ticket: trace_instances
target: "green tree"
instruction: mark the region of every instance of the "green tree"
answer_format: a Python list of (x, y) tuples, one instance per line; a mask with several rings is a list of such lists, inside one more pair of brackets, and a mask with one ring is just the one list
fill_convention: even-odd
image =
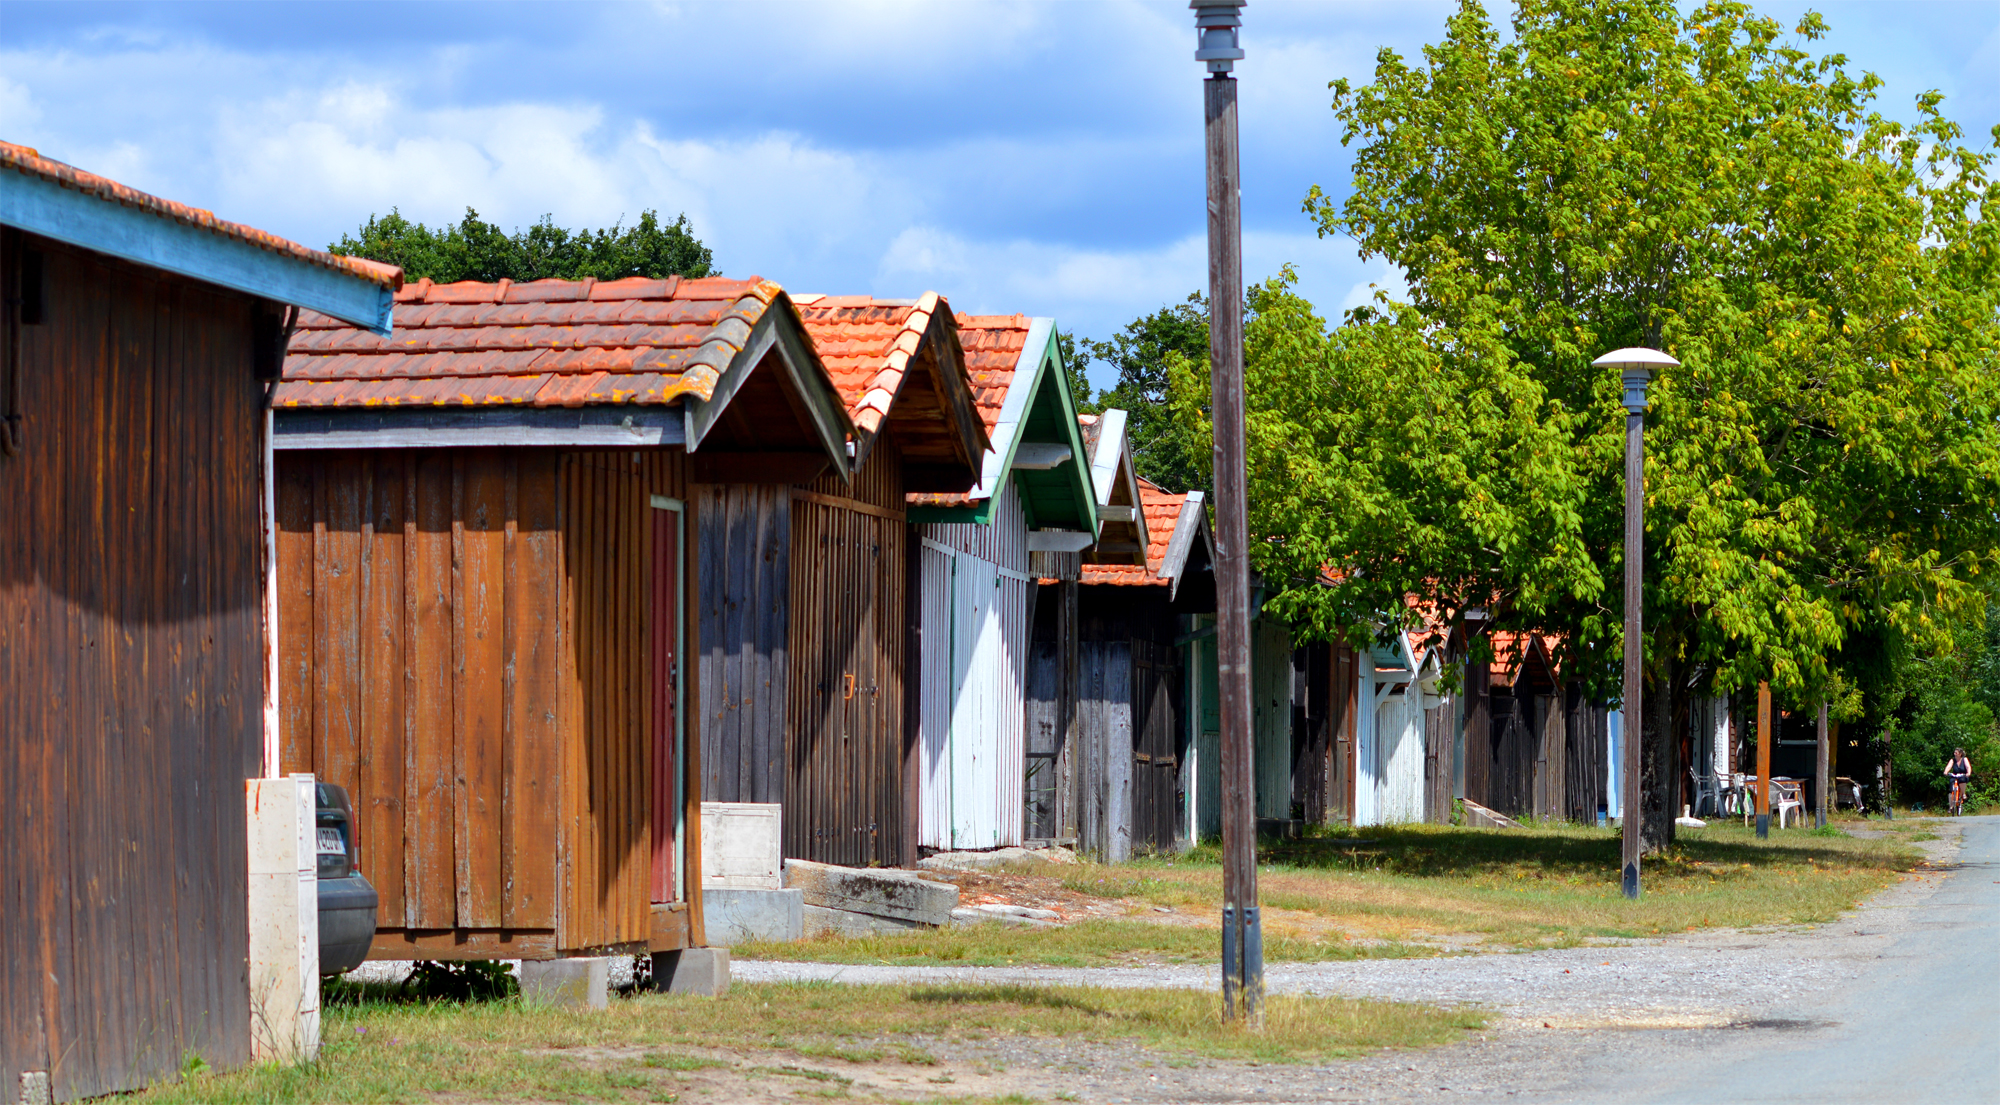
[(1098, 407), (1128, 410), (1128, 430), (1138, 474), (1168, 490), (1207, 489), (1208, 460), (1206, 439), (1189, 433), (1170, 415), (1170, 361), (1176, 357), (1206, 361), (1209, 341), (1207, 298), (1197, 291), (1181, 303), (1172, 304), (1134, 320), (1108, 341), (1083, 340), (1084, 353), (1115, 368), (1117, 384), (1099, 394)]
[(356, 235), (344, 235), (328, 251), (399, 265), (411, 281), (428, 278), (436, 282), (561, 279), (687, 276), (715, 275), (711, 250), (696, 238), (684, 213), (671, 223), (662, 223), (654, 210), (644, 211), (635, 225), (573, 231), (555, 226), (550, 216), (510, 235), (469, 208), (459, 224), (434, 229), (405, 218), (394, 208), (388, 216), (371, 216)]
[[(1844, 56), (1814, 58), (1741, 3), (1711, 3), (1683, 15), (1667, 0), (1525, 0), (1505, 42), (1476, 2), (1465, 2), (1418, 66), (1385, 49), (1367, 87), (1335, 81), (1333, 107), (1355, 152), (1352, 193), (1341, 203), (1314, 188), (1305, 203), (1324, 235), (1345, 234), (1407, 274), (1408, 304), (1379, 299), (1330, 331), (1282, 277), (1257, 290), (1245, 335), (1254, 565), (1282, 588), (1275, 606), (1320, 633), (1338, 632), (1417, 594), (1455, 618), (1471, 605), (1493, 610), (1502, 626), (1562, 635), (1565, 667), (1604, 699), (1616, 698), (1622, 633), (1622, 414), (1617, 375), (1589, 367), (1600, 353), (1631, 344), (1665, 349), (1683, 364), (1654, 382), (1648, 419), (1642, 821), (1649, 849), (1671, 839), (1676, 748), (1666, 737), (1693, 697), (1771, 681), (1783, 699), (1809, 703), (1832, 693), (1849, 638), (1880, 637), (1916, 653), (1948, 653), (1952, 625), (1980, 612), (1983, 578), (2000, 560), (2000, 363), (1995, 362), (2000, 273), (1990, 149), (1974, 151), (1926, 93), (1909, 128), (1869, 110), (1878, 79), (1849, 76)], [(1177, 408), (1197, 420), (1206, 373), (1181, 370)], [(1313, 586), (1325, 564), (1346, 570), (1338, 587)], [(1795, 33), (1812, 41), (1825, 25), (1810, 14)]]

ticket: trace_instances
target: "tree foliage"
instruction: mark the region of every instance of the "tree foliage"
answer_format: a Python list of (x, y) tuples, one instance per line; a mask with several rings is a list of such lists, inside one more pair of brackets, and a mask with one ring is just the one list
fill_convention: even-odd
[(1108, 341), (1082, 340), (1084, 355), (1110, 364), (1118, 372), (1116, 385), (1099, 393), (1096, 409), (1119, 408), (1129, 412), (1128, 429), (1138, 474), (1170, 491), (1208, 488), (1208, 438), (1175, 421), (1170, 412), (1170, 364), (1175, 357), (1206, 363), (1209, 341), (1207, 297), (1197, 292), (1179, 304), (1171, 304), (1133, 321)]
[(509, 234), (468, 208), (460, 223), (434, 229), (401, 216), (395, 208), (386, 216), (371, 216), (356, 235), (345, 235), (328, 250), (337, 254), (363, 257), (403, 267), (407, 280), (430, 279), (436, 282), (561, 279), (687, 276), (715, 275), (711, 250), (696, 238), (685, 215), (663, 224), (653, 210), (644, 211), (635, 225), (573, 231), (555, 225), (547, 214), (532, 227)]
[[(1915, 654), (1949, 651), (1952, 625), (1980, 614), (1984, 579), (2000, 561), (2000, 362), (1995, 362), (2000, 273), (1990, 149), (1972, 150), (1928, 93), (1908, 128), (1870, 110), (1878, 78), (1849, 76), (1844, 56), (1813, 57), (1739, 3), (1709, 3), (1683, 16), (1666, 0), (1525, 0), (1506, 39), (1467, 1), (1417, 65), (1385, 49), (1367, 87), (1335, 81), (1333, 107), (1355, 152), (1352, 194), (1339, 203), (1315, 187), (1304, 204), (1324, 235), (1346, 235), (1407, 274), (1408, 303), (1379, 298), (1330, 331), (1282, 277), (1258, 289), (1246, 339), (1253, 559), (1293, 618), (1328, 634), (1423, 596), (1449, 614), (1486, 606), (1503, 626), (1561, 635), (1565, 669), (1614, 701), (1621, 664), (1623, 423), (1618, 376), (1589, 362), (1623, 345), (1663, 348), (1683, 363), (1653, 383), (1646, 435), (1646, 730), (1663, 732), (1688, 695), (1772, 682), (1783, 699), (1806, 704), (1833, 690), (1845, 643), (1857, 635), (1891, 640)], [(1312, 586), (1326, 564), (1344, 570), (1339, 587)], [(1794, 32), (1807, 43), (1825, 30), (1812, 14)]]

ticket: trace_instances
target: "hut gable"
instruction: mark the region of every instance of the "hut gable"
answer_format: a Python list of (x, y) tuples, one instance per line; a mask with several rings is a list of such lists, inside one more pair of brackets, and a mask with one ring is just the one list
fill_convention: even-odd
[(1146, 565), (1150, 531), (1126, 427), (1126, 411), (1111, 408), (1098, 415), (1078, 416), (1090, 458), (1092, 483), (1100, 521), (1098, 541), (1082, 558), (1085, 562), (1142, 566)]
[(1018, 488), (1028, 529), (1059, 531), (1063, 536), (1032, 537), (1031, 550), (1077, 552), (1095, 541), (1098, 523), (1087, 457), (1057, 342), (1053, 318), (960, 315), (955, 318), (977, 407), (991, 443), (983, 458), (980, 481), (968, 491), (956, 493), (911, 493), (912, 521), (990, 523), (1004, 490)]
[(948, 305), (933, 291), (913, 300), (876, 299), (868, 296), (797, 296), (805, 324), (855, 427), (853, 467), (860, 469), (884, 435), (897, 438), (908, 492), (967, 491), (980, 474), (982, 458), (990, 446), (987, 424), (977, 407), (954, 320)]
[(1081, 581), (1087, 584), (1165, 587), (1177, 593), (1180, 582), (1212, 560), (1204, 496), (1200, 491), (1180, 493), (1168, 492), (1142, 477), (1136, 480), (1145, 516), (1144, 531), (1148, 537), (1145, 567), (1129, 564), (1086, 562)]

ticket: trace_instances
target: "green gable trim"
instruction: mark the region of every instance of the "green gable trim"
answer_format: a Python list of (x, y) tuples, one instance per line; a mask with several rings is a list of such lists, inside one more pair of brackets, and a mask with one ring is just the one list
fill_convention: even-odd
[[(1053, 319), (1034, 319), (1012, 388), (1028, 390), (1017, 399), (1011, 393), (1005, 414), (1013, 413), (1016, 420), (994, 479), (980, 521), (990, 521), (991, 502), (1003, 493), (1010, 480), (1016, 481), (1030, 527), (1072, 529), (1097, 534), (1099, 524), (1085, 446), (1077, 419)], [(1071, 458), (1052, 470), (1015, 472), (1012, 465), (1023, 441), (1067, 445)]]

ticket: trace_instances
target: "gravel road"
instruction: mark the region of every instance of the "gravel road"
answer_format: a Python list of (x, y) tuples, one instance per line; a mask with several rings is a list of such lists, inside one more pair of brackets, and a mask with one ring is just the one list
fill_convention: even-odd
[[(1267, 978), (1272, 991), (1476, 1004), (1499, 1014), (1492, 1030), (1459, 1045), (1308, 1067), (1222, 1063), (1170, 1068), (1133, 1049), (1099, 1045), (985, 1042), (937, 1048), (944, 1059), (989, 1071), (988, 1092), (1045, 1093), (1053, 1083), (1082, 1101), (1420, 1101), (1460, 1094), (1533, 1101), (1922, 1100), (1928, 1103), (1994, 1100), (1990, 1069), (1975, 1083), (1957, 1075), (1969, 1060), (1989, 1069), (2000, 1040), (2000, 943), (1995, 934), (2000, 902), (2000, 818), (1939, 822), (1941, 839), (1922, 845), (1942, 871), (1903, 880), (1836, 922), (1807, 929), (1714, 931), (1579, 949), (1445, 959), (1272, 965)], [(1213, 968), (907, 968), (743, 961), (732, 972), (740, 980), (828, 979), (852, 982), (969, 982), (1216, 987)], [(1911, 975), (1928, 964), (1950, 970), (1954, 958), (1966, 973), (1955, 987)], [(1976, 855), (1954, 864), (1968, 828)], [(1775, 1067), (1760, 1065), (1772, 1055), (1806, 1057)]]

